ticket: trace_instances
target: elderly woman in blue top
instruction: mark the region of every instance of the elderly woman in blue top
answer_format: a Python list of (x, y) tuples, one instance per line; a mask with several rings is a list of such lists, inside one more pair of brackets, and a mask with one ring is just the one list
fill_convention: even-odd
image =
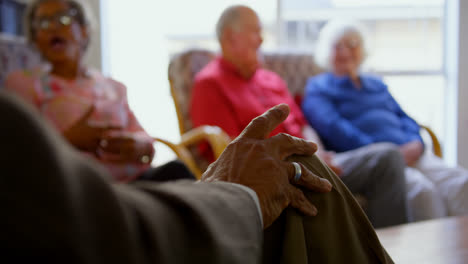
[(320, 34), (317, 46), (316, 57), (317, 63), (329, 71), (320, 75), (310, 78), (307, 83), (305, 95), (302, 106), (303, 111), (309, 123), (316, 129), (327, 148), (339, 152), (351, 150), (370, 144), (380, 142), (389, 142), (399, 145), (401, 153), (407, 163), (406, 176), (408, 194), (409, 210), (413, 220), (421, 220), (449, 215), (460, 215), (468, 213), (468, 171), (462, 168), (449, 168), (444, 162), (429, 151), (425, 151), (424, 144), (419, 133), (420, 127), (414, 120), (405, 113), (389, 92), (387, 86), (380, 79), (360, 72), (360, 67), (366, 55), (366, 44), (364, 40), (365, 35), (361, 25), (353, 22), (339, 21), (332, 21), (325, 26)]

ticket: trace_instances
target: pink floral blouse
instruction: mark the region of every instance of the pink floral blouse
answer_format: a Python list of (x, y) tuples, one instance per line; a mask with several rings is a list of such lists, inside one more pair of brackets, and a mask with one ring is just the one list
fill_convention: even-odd
[[(105, 77), (97, 71), (88, 71), (88, 77), (70, 81), (49, 74), (43, 69), (32, 70), (24, 70), (10, 73), (5, 82), (6, 89), (15, 93), (36, 107), (60, 132), (64, 132), (78, 121), (94, 106), (94, 111), (88, 120), (89, 125), (119, 127), (119, 132), (133, 137), (143, 144), (147, 144), (153, 140), (143, 129), (130, 109), (127, 101), (126, 86), (116, 81)], [(150, 166), (149, 162), (143, 163), (114, 163), (106, 161), (106, 153), (100, 153), (99, 157), (94, 153), (84, 152), (89, 156), (95, 158), (109, 169), (115, 180), (126, 182), (131, 181)], [(109, 157), (113, 155), (108, 153)]]

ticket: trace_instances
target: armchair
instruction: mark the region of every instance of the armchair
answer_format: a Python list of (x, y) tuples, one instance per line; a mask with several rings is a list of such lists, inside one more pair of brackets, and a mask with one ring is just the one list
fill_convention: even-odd
[(200, 141), (206, 141), (211, 145), (215, 158), (219, 157), (230, 141), (229, 136), (222, 131), (219, 127), (211, 126), (204, 126), (195, 128), (181, 135), (181, 142), (176, 144), (160, 138), (153, 138), (158, 142), (164, 144), (170, 148), (199, 180), (209, 164), (198, 156), (194, 148)]
[[(168, 70), (168, 77), (170, 84), (170, 88), (174, 103), (178, 119), (179, 129), (182, 139), (186, 144), (184, 145), (186, 156), (190, 157), (191, 161), (185, 163), (199, 179), (210, 163), (200, 155), (198, 151), (197, 144), (203, 141), (208, 142), (213, 152), (215, 160), (219, 157), (224, 149), (231, 140), (227, 134), (218, 127), (212, 126), (203, 126), (193, 129), (189, 114), (189, 106), (191, 95), (191, 91), (195, 75), (207, 64), (215, 57), (215, 53), (205, 50), (197, 50), (195, 49), (175, 55), (170, 62)], [(174, 148), (167, 144), (172, 149), (181, 160), (185, 162), (185, 157), (181, 156)], [(187, 136), (191, 136), (190, 140), (184, 140)]]
[(19, 37), (0, 34), (0, 90), (2, 86), (4, 79), (8, 73), (15, 70), (34, 67), (38, 65), (40, 61), (40, 58), (38, 54), (32, 50), (31, 50), (24, 39)]
[[(191, 49), (173, 56), (170, 62), (168, 70), (168, 75), (171, 92), (174, 102), (178, 118), (180, 132), (182, 136), (193, 128), (189, 114), (189, 108), (193, 81), (196, 74), (215, 57), (215, 53), (211, 51), (200, 49)], [(313, 62), (313, 55), (300, 53), (265, 53), (263, 59), (264, 67), (279, 74), (286, 82), (291, 93), (298, 104), (302, 99), (305, 86), (308, 78), (323, 71)], [(197, 129), (211, 131), (209, 138), (205, 135), (197, 137), (197, 141), (191, 139), (190, 143), (195, 144), (202, 140), (207, 140), (213, 150), (215, 158), (218, 158), (224, 148), (230, 141), (229, 137), (219, 128), (215, 129), (212, 127), (201, 127)], [(208, 164), (199, 154), (198, 150), (194, 145), (186, 149), (192, 154), (194, 165), (193, 171), (200, 174), (207, 168)], [(427, 126), (421, 126), (421, 128), (427, 131), (431, 137), (433, 150), (437, 156), (441, 156), (440, 144), (435, 134)], [(182, 160), (182, 156), (178, 155)]]

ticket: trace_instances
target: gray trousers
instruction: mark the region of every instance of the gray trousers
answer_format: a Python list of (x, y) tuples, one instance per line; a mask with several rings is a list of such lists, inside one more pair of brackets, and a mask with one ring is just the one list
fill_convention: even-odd
[(366, 199), (367, 203), (364, 209), (369, 219), (375, 228), (379, 228), (394, 225), (402, 224), (408, 222), (405, 175), (405, 163), (398, 149), (394, 144), (383, 143), (379, 143), (362, 147), (358, 149), (337, 154), (334, 161), (343, 168), (343, 174), (341, 179), (352, 193), (363, 195)]

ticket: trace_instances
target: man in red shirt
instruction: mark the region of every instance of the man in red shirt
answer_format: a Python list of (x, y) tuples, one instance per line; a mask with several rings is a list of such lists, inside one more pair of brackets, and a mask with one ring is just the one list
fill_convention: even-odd
[(300, 110), (289, 93), (286, 84), (278, 75), (260, 67), (259, 50), (262, 42), (260, 21), (255, 11), (245, 6), (232, 6), (225, 10), (218, 21), (216, 30), (219, 42), (221, 46), (222, 54), (210, 63), (196, 75), (191, 101), (190, 113), (194, 126), (209, 125), (219, 126), (233, 138), (239, 135), (252, 119), (271, 107), (281, 103), (287, 103), (290, 107), (291, 113), (287, 119), (272, 132), (270, 136), (280, 133), (284, 133), (314, 141), (320, 146), (317, 155), (321, 158), (337, 173), (352, 192), (363, 194), (369, 201), (365, 210), (375, 228), (399, 224), (407, 222), (406, 199), (406, 192), (404, 176), (405, 164), (397, 148), (387, 144), (374, 145), (353, 151), (336, 154), (324, 150), (316, 133), (306, 122)]

